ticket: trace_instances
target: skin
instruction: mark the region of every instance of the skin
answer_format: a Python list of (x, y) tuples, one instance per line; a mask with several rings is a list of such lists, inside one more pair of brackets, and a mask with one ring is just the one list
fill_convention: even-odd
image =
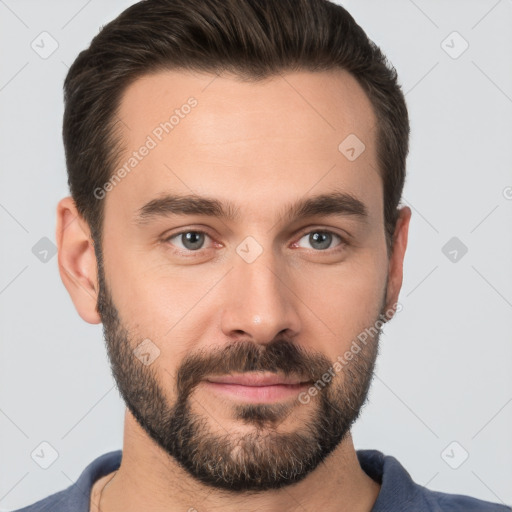
[[(399, 301), (411, 209), (401, 208), (390, 256), (386, 252), (383, 210), (383, 190), (376, 157), (376, 120), (370, 101), (354, 78), (344, 71), (286, 73), (261, 82), (241, 82), (231, 76), (167, 71), (141, 77), (126, 89), (120, 108), (126, 152), (119, 165), (144, 142), (155, 127), (193, 96), (199, 104), (118, 184), (106, 194), (103, 249), (105, 279), (120, 318), (133, 340), (152, 339), (161, 351), (151, 368), (170, 405), (176, 401), (176, 371), (190, 353), (211, 353), (244, 339), (263, 347), (284, 333), (293, 343), (332, 362), (347, 351), (358, 334), (374, 323), (380, 312)], [(103, 493), (100, 510), (109, 512), (145, 510), (272, 511), (313, 510), (370, 512), (381, 487), (360, 468), (349, 432), (329, 456), (303, 479), (291, 486), (250, 494), (234, 494), (207, 486), (190, 476), (148, 435), (127, 408), (121, 467)], [(103, 321), (97, 309), (99, 290), (97, 262), (88, 225), (80, 216), (70, 196), (60, 200), (57, 210), (58, 261), (61, 277), (82, 320), (94, 324)], [(167, 216), (142, 226), (133, 221), (137, 209), (164, 192), (205, 195), (237, 204), (241, 217), (231, 221), (203, 215)], [(369, 214), (366, 223), (351, 217), (320, 216), (285, 222), (280, 214), (284, 205), (336, 189), (352, 193), (366, 205)], [(234, 414), (235, 399), (215, 395), (204, 386), (196, 386), (192, 394), (192, 411), (206, 420), (212, 432), (229, 432), (232, 438), (253, 432), (256, 425), (241, 422)], [(317, 398), (307, 406), (295, 404), (275, 427), (277, 432), (294, 432), (319, 412)], [(163, 240), (184, 230), (207, 230), (205, 248), (191, 258), (179, 254), (181, 239)], [(335, 236), (328, 251), (316, 250), (305, 235), (315, 230), (327, 230), (346, 238), (349, 244), (341, 246)], [(351, 132), (364, 142), (366, 149), (355, 161), (349, 161), (337, 148)], [(253, 236), (264, 252), (250, 265), (235, 250), (247, 236)], [(95, 512), (100, 490), (112, 474), (95, 483), (90, 508)], [(334, 377), (332, 386), (343, 385), (344, 371)]]

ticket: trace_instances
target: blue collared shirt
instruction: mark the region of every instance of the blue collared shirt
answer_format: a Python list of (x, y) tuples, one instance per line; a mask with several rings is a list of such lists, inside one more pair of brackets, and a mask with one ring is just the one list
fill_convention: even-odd
[[(479, 500), (471, 497), (432, 491), (413, 482), (409, 474), (401, 464), (392, 456), (386, 456), (376, 450), (358, 450), (357, 455), (362, 469), (373, 479), (382, 485), (379, 494), (371, 512), (400, 512), (404, 511), (419, 512), (512, 512), (512, 507)], [(94, 460), (85, 468), (76, 482), (67, 488), (29, 506), (13, 512), (89, 512), (90, 496), (92, 487), (96, 480), (118, 469), (121, 463), (122, 451), (116, 450), (102, 455)]]

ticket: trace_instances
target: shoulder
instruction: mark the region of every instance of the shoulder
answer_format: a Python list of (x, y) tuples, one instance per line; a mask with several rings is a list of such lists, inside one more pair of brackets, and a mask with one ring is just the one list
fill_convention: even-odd
[(12, 512), (57, 512), (64, 511), (69, 504), (70, 498), (71, 487), (51, 495), (30, 505), (14, 511)]
[(101, 455), (90, 463), (82, 472), (76, 482), (65, 489), (51, 495), (26, 507), (12, 511), (15, 512), (89, 512), (89, 506), (91, 490), (95, 482), (107, 474), (119, 468), (121, 462), (122, 454), (122, 450), (118, 450)]
[(512, 508), (506, 505), (485, 501), (464, 495), (460, 495), (445, 493), (434, 491), (424, 488), (422, 488), (427, 500), (434, 506), (437, 506), (432, 510), (447, 512), (512, 512)]
[(506, 505), (489, 502), (463, 495), (445, 493), (431, 490), (414, 482), (409, 474), (396, 458), (382, 453), (376, 450), (358, 450), (357, 455), (362, 469), (373, 479), (381, 484), (381, 489), (371, 512), (393, 512), (413, 510), (417, 512), (512, 512), (512, 508)]

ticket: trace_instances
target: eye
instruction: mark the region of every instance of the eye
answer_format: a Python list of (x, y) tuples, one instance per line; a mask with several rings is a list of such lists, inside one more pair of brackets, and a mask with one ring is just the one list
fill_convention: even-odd
[(313, 249), (322, 251), (330, 248), (333, 241), (336, 237), (340, 242), (335, 247), (339, 246), (344, 244), (345, 240), (341, 236), (334, 233), (330, 231), (320, 230), (315, 230), (310, 232), (302, 236), (296, 244), (300, 244), (301, 240), (306, 240), (310, 245)]
[(163, 241), (168, 242), (176, 238), (177, 242), (171, 242), (175, 245), (180, 249), (191, 251), (196, 251), (203, 248), (204, 243), (207, 236), (208, 238), (208, 234), (202, 231), (193, 230), (185, 231), (173, 235), (169, 237)]
[[(293, 244), (295, 246), (301, 246), (301, 242), (305, 241), (310, 244), (310, 248), (320, 251), (324, 251), (341, 246), (346, 245), (346, 241), (339, 235), (333, 232), (326, 230), (313, 230), (303, 235), (298, 241)], [(203, 249), (207, 238), (211, 238), (206, 232), (198, 230), (187, 230), (172, 235), (164, 239), (164, 242), (168, 242), (177, 248), (185, 252), (198, 252)], [(338, 244), (332, 246), (334, 239), (338, 239)]]

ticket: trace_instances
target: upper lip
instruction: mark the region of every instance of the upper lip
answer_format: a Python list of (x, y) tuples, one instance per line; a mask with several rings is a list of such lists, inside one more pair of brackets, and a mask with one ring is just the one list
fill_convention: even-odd
[(273, 373), (263, 373), (259, 372), (257, 373), (246, 373), (233, 375), (215, 376), (208, 377), (206, 380), (210, 382), (230, 384), (235, 384), (249, 386), (266, 386), (282, 384), (283, 385), (293, 385), (307, 382), (298, 377), (290, 376), (287, 377)]

